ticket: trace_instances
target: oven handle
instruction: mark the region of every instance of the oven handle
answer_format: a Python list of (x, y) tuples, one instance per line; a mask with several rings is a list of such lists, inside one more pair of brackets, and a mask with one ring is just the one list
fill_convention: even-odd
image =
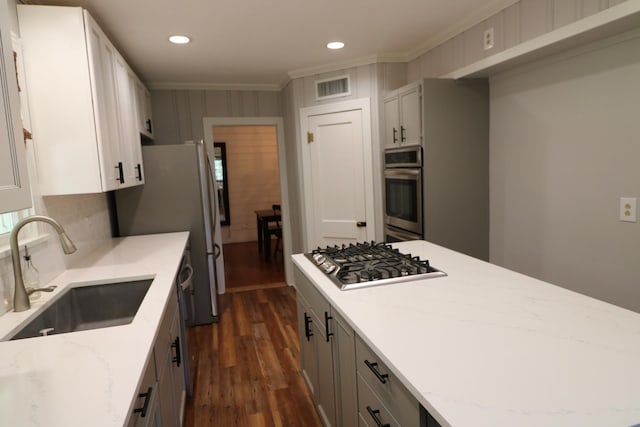
[(391, 178), (401, 178), (416, 179), (416, 180), (420, 178), (422, 173), (422, 168), (386, 168), (384, 171), (384, 176)]

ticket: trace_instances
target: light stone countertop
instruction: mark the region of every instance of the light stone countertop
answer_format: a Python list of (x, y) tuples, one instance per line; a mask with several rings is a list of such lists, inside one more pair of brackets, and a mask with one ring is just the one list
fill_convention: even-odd
[(640, 314), (556, 286), (423, 241), (414, 241), (393, 244), (402, 251), (430, 260), (433, 266), (446, 272), (449, 276), (352, 290), (341, 291), (310, 261), (302, 255), (293, 255), (294, 262), (417, 399), (443, 426), (543, 427), (627, 427), (640, 424)]
[(18, 313), (10, 312), (0, 317), (0, 337), (6, 339), (25, 321), (35, 316), (42, 307), (74, 283), (101, 283), (132, 279), (155, 278), (132, 323), (127, 325), (35, 338), (0, 342), (0, 426), (65, 426), (122, 426), (133, 408), (134, 401), (170, 292), (175, 292), (174, 280), (178, 272), (183, 252), (187, 244), (189, 233), (182, 232), (113, 239), (78, 262), (74, 268), (68, 269), (48, 284), (59, 286), (52, 294), (45, 294), (34, 302), (30, 310)]

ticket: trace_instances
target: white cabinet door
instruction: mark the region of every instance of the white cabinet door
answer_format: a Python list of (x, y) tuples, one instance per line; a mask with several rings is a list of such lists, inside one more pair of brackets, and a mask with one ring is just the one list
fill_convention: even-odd
[(48, 195), (97, 193), (144, 183), (140, 143), (135, 114), (135, 90), (130, 81), (131, 70), (89, 14), (81, 8), (56, 6), (18, 5), (18, 15), (25, 55), (25, 65), (34, 138), (42, 143), (34, 143), (41, 194)]
[(153, 137), (153, 132), (151, 112), (151, 97), (149, 91), (140, 80), (136, 78), (135, 83), (136, 106), (137, 112), (137, 124), (140, 134), (152, 139)]
[(389, 148), (408, 145), (420, 145), (422, 142), (422, 106), (421, 83), (413, 83), (388, 93), (384, 101), (383, 113), (384, 131), (383, 130), (385, 148)]
[(400, 120), (399, 119), (399, 103), (397, 95), (384, 100), (384, 144), (388, 149), (399, 145)]
[(403, 145), (420, 145), (422, 141), (421, 94), (420, 85), (415, 85), (407, 90), (399, 93), (400, 115), (400, 143)]
[(0, 51), (2, 67), (0, 71), (0, 96), (2, 101), (0, 107), (0, 213), (23, 209), (31, 206), (31, 198), (26, 165), (26, 161), (20, 114), (20, 104), (18, 92), (9, 24), (8, 19), (7, 3), (3, 1), (0, 7)]
[(142, 159), (139, 132), (138, 134), (135, 108), (135, 89), (132, 83), (133, 78), (128, 66), (122, 57), (118, 54), (115, 58), (115, 69), (117, 93), (118, 116), (120, 125), (121, 135), (122, 159), (124, 171), (124, 182), (123, 187), (127, 187), (139, 184), (143, 182), (141, 169)]
[(94, 102), (94, 109), (97, 117), (96, 124), (96, 130), (103, 188), (106, 192), (121, 187), (119, 168), (119, 163), (122, 157), (120, 146), (120, 132), (117, 114), (116, 91), (116, 84), (114, 70), (114, 63), (117, 52), (111, 43), (89, 14), (85, 12), (85, 28), (88, 48), (90, 72), (93, 76), (92, 83), (92, 91)]

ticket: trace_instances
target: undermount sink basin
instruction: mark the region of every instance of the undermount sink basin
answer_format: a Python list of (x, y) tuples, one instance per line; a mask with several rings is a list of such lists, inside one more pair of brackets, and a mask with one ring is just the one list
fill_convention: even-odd
[(56, 299), (53, 303), (27, 324), (10, 339), (12, 340), (95, 329), (128, 324), (132, 322), (151, 284), (153, 279), (72, 287)]

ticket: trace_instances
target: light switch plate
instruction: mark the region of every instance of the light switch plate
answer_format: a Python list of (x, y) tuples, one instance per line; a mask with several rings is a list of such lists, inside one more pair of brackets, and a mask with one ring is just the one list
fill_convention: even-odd
[(620, 207), (619, 220), (627, 222), (637, 222), (636, 210), (637, 204), (637, 199), (632, 197), (620, 197)]

